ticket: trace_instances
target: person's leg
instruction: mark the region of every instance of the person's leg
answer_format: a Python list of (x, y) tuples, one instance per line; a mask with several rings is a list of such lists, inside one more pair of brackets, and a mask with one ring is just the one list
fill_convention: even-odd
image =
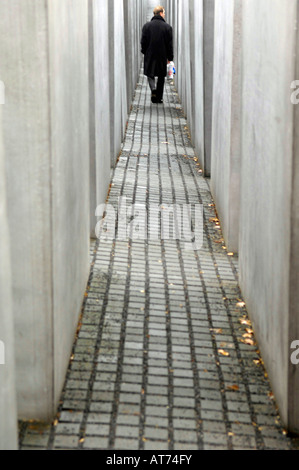
[(151, 90), (152, 96), (151, 94), (151, 99), (152, 103), (156, 103), (157, 99), (156, 94), (156, 83), (155, 78), (151, 77), (148, 77), (148, 82)]
[(160, 76), (159, 78), (158, 76), (157, 91), (157, 102), (162, 102), (163, 98), (165, 82), (165, 78), (164, 76)]
[(148, 81), (150, 88), (152, 92), (156, 90), (156, 87), (155, 78), (151, 77), (148, 77)]

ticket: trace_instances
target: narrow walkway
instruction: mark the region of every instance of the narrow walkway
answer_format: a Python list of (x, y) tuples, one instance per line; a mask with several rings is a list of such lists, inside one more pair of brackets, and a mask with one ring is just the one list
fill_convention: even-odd
[(192, 250), (184, 238), (155, 239), (155, 234), (160, 233), (160, 225), (147, 219), (148, 229), (142, 239), (142, 223), (134, 231), (141, 239), (122, 239), (123, 221), (118, 214), (116, 239), (109, 239), (93, 244), (91, 252), (91, 273), (81, 321), (56, 421), (52, 426), (42, 428), (33, 424), (21, 424), (20, 449), (184, 450), (213, 449), (290, 449), (290, 441), (283, 432), (265, 371), (258, 352), (238, 287), (237, 258), (228, 253), (224, 245), (208, 183), (202, 176), (189, 138), (187, 125), (173, 84), (167, 82), (163, 105), (152, 105), (146, 78), (141, 74), (135, 97), (121, 154), (113, 178), (109, 199), (110, 207), (117, 209), (120, 196), (126, 205), (139, 204), (139, 209), (145, 207), (148, 215), (153, 207), (161, 206), (161, 213), (176, 203), (177, 211), (190, 205), (194, 208), (200, 203), (204, 206), (204, 240), (200, 250)]

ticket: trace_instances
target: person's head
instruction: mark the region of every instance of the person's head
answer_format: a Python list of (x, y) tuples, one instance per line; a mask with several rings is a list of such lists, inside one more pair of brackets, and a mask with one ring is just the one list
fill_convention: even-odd
[(162, 6), (159, 6), (155, 7), (155, 8), (153, 12), (155, 16), (159, 16), (159, 15), (163, 17), (164, 19), (165, 17), (165, 8)]

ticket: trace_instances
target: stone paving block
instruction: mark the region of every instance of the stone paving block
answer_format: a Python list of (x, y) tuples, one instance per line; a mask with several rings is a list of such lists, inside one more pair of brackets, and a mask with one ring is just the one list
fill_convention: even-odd
[(185, 430), (175, 429), (174, 432), (174, 440), (178, 442), (185, 442), (193, 444), (197, 443), (198, 437), (197, 439), (197, 434), (195, 431)]
[[(118, 438), (116, 439), (115, 440), (115, 449), (118, 450), (138, 450), (139, 448), (139, 441), (138, 439), (134, 439)], [(107, 448), (107, 443), (105, 448), (106, 450)]]
[(144, 435), (145, 439), (151, 439), (167, 441), (168, 437), (168, 429), (164, 429), (157, 427), (151, 427), (145, 426), (145, 428)]
[(28, 431), (23, 439), (23, 445), (27, 447), (43, 448), (47, 447), (49, 439), (49, 433), (45, 433), (45, 432), (41, 433), (39, 432), (33, 433)]
[(108, 413), (89, 413), (87, 419), (87, 424), (95, 424), (93, 423), (100, 424), (109, 424), (111, 419), (110, 414)]
[(206, 447), (206, 444), (220, 445), (224, 446), (227, 445), (228, 439), (227, 435), (224, 432), (223, 434), (211, 432), (204, 432), (203, 436), (203, 440)]
[(56, 435), (62, 434), (69, 435), (78, 435), (80, 430), (80, 423), (66, 423), (60, 422), (56, 427)]
[(60, 450), (66, 449), (70, 449), (77, 448), (79, 439), (78, 440), (78, 435), (57, 435), (54, 440), (54, 449), (62, 449)]
[(87, 436), (84, 441), (83, 445), (83, 449), (90, 450), (105, 450), (108, 448), (109, 440), (108, 438), (99, 437), (95, 437)]
[(110, 426), (106, 424), (87, 424), (86, 429), (85, 431), (87, 436), (108, 436), (109, 434)]
[(134, 438), (138, 438), (139, 434), (139, 427), (135, 426), (118, 425), (116, 429), (116, 435), (117, 437)]

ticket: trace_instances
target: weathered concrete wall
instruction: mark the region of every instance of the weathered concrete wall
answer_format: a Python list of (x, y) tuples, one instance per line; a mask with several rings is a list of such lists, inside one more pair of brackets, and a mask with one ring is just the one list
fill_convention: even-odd
[(147, 21), (147, 16), (148, 4), (146, 0), (111, 0), (109, 3), (109, 58), (110, 62), (109, 66), (110, 82), (110, 125), (111, 133), (110, 137), (111, 143), (111, 166), (113, 169), (120, 151), (126, 129), (128, 113), (130, 108), (138, 77), (142, 58), (140, 45), (141, 33), (143, 24)]
[[(211, 186), (229, 251), (239, 251), (241, 287), (284, 423), (289, 430), (299, 433), (299, 380), (298, 365), (290, 362), (292, 341), (299, 341), (299, 295), (298, 284), (299, 262), (299, 227), (298, 106), (291, 103), (292, 82), (299, 79), (298, 38), (299, 1), (291, 0), (286, 3), (279, 0), (237, 0), (169, 1), (169, 21), (174, 28), (177, 71), (176, 83), (189, 124), (194, 142), (197, 134), (195, 125), (201, 118), (194, 115), (199, 109), (202, 117), (201, 102), (195, 104), (196, 93), (200, 89), (194, 75), (197, 50), (203, 50), (202, 71), (198, 70), (198, 78), (203, 74), (204, 94), (204, 136), (199, 157), (206, 176), (211, 172)], [(194, 8), (199, 8), (202, 15), (203, 30), (192, 24), (197, 16)]]
[(89, 157), (89, 129), (88, 72), (88, 6), (86, 0), (66, 0), (62, 3), (58, 0), (49, 0), (48, 4), (49, 40), (49, 61), (51, 109), (52, 194), (52, 236), (53, 258), (52, 276), (53, 288), (53, 316), (54, 338), (52, 338), (54, 354), (54, 408), (59, 399), (65, 376), (65, 372), (72, 347), (89, 272)]
[(124, 6), (123, 0), (111, 0), (109, 3), (109, 38), (110, 74), (110, 117), (111, 139), (111, 166), (114, 167), (118, 155), (120, 151), (125, 130), (128, 111), (127, 90), (126, 60), (125, 49), (125, 29)]
[(141, 62), (140, 45), (141, 33), (141, 29), (146, 19), (146, 10), (144, 2), (137, 0), (123, 0), (124, 6), (124, 24), (125, 28), (124, 32), (125, 38), (125, 50), (126, 70), (127, 98), (128, 112), (130, 108), (139, 74)]
[(295, 63), (299, 45), (296, 29), (298, 18), (298, 1), (291, 0), (286, 3), (279, 0), (243, 0), (244, 35), (243, 56), (242, 183), (240, 229), (240, 282), (262, 354), (285, 425), (291, 430), (299, 433), (298, 379), (299, 369), (290, 362), (292, 340), (299, 340), (298, 273), (298, 243), (299, 238), (298, 221), (298, 111), (291, 102), (291, 82), (297, 78), (298, 68)]
[(177, 72), (175, 79), (176, 86), (186, 115), (193, 143), (205, 176), (210, 176), (211, 170), (211, 143), (212, 121), (213, 85), (214, 19), (214, 0), (189, 0), (185, 2), (178, 0), (169, 0), (166, 4), (169, 12), (166, 18), (173, 28), (174, 38), (175, 61)]
[(214, 45), (215, 27), (214, 29), (215, 21), (215, 0), (203, 0), (203, 70), (204, 92), (204, 152), (202, 156), (200, 156), (200, 162), (203, 168), (204, 175), (208, 177), (211, 175), (211, 158), (212, 136), (212, 118), (213, 100), (214, 66)]
[[(299, 173), (299, 111), (298, 88), (297, 89), (297, 95), (293, 110), (293, 137), (294, 141), (293, 150), (292, 167), (291, 171), (292, 175), (291, 192), (292, 192), (291, 201), (290, 240), (290, 259), (289, 306), (289, 339), (292, 345), (293, 341), (298, 342), (299, 334), (299, 324), (298, 320), (299, 314), (299, 291), (298, 287), (299, 267)], [(289, 402), (288, 421), (289, 428), (299, 434), (299, 406), (298, 399), (299, 383), (298, 364), (294, 364), (292, 360), (289, 364), (289, 375), (288, 398)], [(294, 57), (295, 61), (295, 78), (298, 79), (299, 73), (299, 4), (297, 1), (297, 29), (296, 33)]]
[(34, 1), (3, 0), (0, 5), (0, 31), (1, 35), (0, 58), (6, 90), (6, 104), (3, 110), (3, 125), (5, 153), (10, 156), (6, 160), (9, 223), (12, 252), (12, 279), (14, 291), (15, 345), (18, 409), (20, 418), (48, 420), (53, 416), (64, 380), (89, 270), (89, 179), (88, 22), (87, 2), (83, 0), (49, 1)]
[(109, 186), (111, 166), (110, 157), (111, 152), (110, 145), (110, 135), (113, 131), (110, 127), (110, 101), (109, 97), (110, 89), (109, 62), (109, 23), (109, 11), (108, 4), (109, 0), (89, 0), (89, 102), (90, 118), (89, 122), (90, 132), (90, 231), (92, 238), (95, 238), (95, 230), (97, 219), (95, 215), (98, 205), (105, 203)]
[[(6, 85), (6, 100), (3, 119), (3, 138), (6, 155), (7, 201), (13, 289), (13, 304), (15, 327), (16, 390), (19, 418), (49, 420), (55, 412), (64, 380), (89, 273), (89, 237), (94, 235), (96, 207), (106, 200), (111, 170), (120, 148), (126, 125), (126, 119), (141, 63), (140, 40), (141, 28), (146, 19), (147, 1), (101, 0), (29, 0), (22, 2), (15, 0), (3, 0), (0, 5), (0, 45), (1, 79)], [(12, 382), (7, 378), (12, 402), (14, 394)], [(8, 359), (13, 348), (8, 338)], [(11, 404), (10, 411), (13, 418), (16, 409)], [(1, 104), (4, 91), (1, 87)]]
[(214, 66), (212, 128), (211, 163), (211, 188), (216, 204), (226, 244), (229, 250), (234, 252), (238, 251), (239, 233), (240, 202), (241, 141), (241, 108), (242, 86), (241, 64), (242, 56), (242, 0), (215, 0), (215, 26), (214, 55)]
[(6, 188), (4, 158), (4, 152), (2, 138), (2, 105), (0, 105), (0, 257), (1, 261), (0, 266), (0, 414), (1, 418), (0, 425), (0, 450), (17, 450), (17, 415), (15, 385), (14, 339), (11, 275), (10, 245), (6, 201)]
[[(52, 248), (50, 214), (50, 169), (51, 155), (49, 141), (50, 123), (48, 101), (49, 94), (48, 83), (48, 58), (45, 44), (48, 38), (48, 30), (45, 4), (34, 0), (24, 3), (8, 0), (0, 3), (0, 18), (1, 44), (0, 51), (3, 79), (6, 85), (6, 104), (3, 110), (3, 123), (5, 152), (10, 158), (6, 159), (10, 237), (12, 252), (12, 278), (14, 289), (14, 300), (17, 389), (21, 415), (26, 416), (27, 411), (36, 418), (38, 414), (36, 407), (44, 407), (48, 415), (53, 389), (49, 384), (53, 366), (53, 356), (51, 334), (47, 340), (46, 332), (52, 330), (52, 298), (51, 293), (52, 279), (50, 246)], [(35, 70), (40, 71), (37, 76)], [(25, 409), (27, 403), (29, 410)]]
[(186, 114), (189, 127), (193, 121), (193, 112), (192, 105), (193, 91), (191, 87), (191, 53), (190, 30), (189, 0), (178, 2), (178, 26), (177, 35), (180, 40), (178, 42), (177, 58), (178, 66), (178, 70), (177, 81), (179, 94)]
[(180, 0), (175, 1), (171, 0), (167, 3), (169, 10), (169, 18), (166, 10), (166, 19), (173, 28), (174, 42), (174, 58), (176, 69), (175, 84), (185, 112), (190, 130), (192, 139), (202, 167), (204, 168), (205, 151), (204, 146), (204, 79), (203, 56), (203, 2), (195, 0), (184, 1)]

